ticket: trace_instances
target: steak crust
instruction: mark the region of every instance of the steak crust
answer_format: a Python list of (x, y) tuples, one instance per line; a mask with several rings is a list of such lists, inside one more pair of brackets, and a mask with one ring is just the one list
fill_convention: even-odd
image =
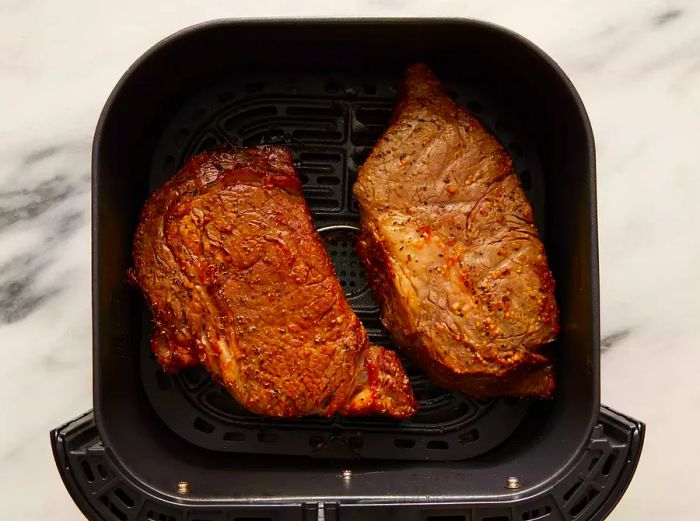
[(540, 347), (555, 339), (559, 328), (553, 281), (542, 242), (533, 223), (533, 210), (521, 187), (507, 152), (473, 115), (450, 99), (433, 73), (422, 63), (407, 68), (402, 92), (390, 124), (361, 168), (353, 190), (360, 204), (361, 230), (358, 251), (382, 310), (382, 321), (396, 342), (413, 361), (441, 386), (459, 390), (472, 397), (509, 396), (551, 397), (554, 387), (554, 372), (550, 360), (540, 352)]
[(314, 226), (288, 148), (270, 146), (202, 153), (191, 158), (174, 178), (168, 181), (147, 200), (134, 240), (132, 279), (140, 286), (153, 313), (154, 330), (150, 345), (162, 367), (169, 372), (200, 363), (244, 406), (257, 414), (282, 417), (318, 415), (380, 413), (402, 418), (416, 411), (409, 381), (395, 353), (369, 344), (364, 328), (347, 303), (329, 257)]

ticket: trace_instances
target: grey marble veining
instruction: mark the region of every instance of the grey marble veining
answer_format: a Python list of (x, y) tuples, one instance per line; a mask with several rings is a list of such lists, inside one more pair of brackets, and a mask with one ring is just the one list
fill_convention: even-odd
[(648, 422), (647, 444), (635, 479), (611, 520), (663, 519), (686, 520), (697, 519), (694, 495), (700, 458), (691, 443), (700, 424), (696, 410), (700, 396), (697, 318), (700, 314), (700, 180), (697, 170), (700, 135), (700, 3), (653, 0), (533, 2), (360, 0), (334, 4), (317, 0), (292, 4), (285, 2), (136, 2), (101, 3), (79, 0), (71, 2), (3, 2), (0, 6), (0, 270), (0, 448), (0, 504), (4, 519), (81, 519), (55, 471), (47, 431), (91, 407), (90, 274), (90, 141), (102, 104), (124, 70), (149, 46), (176, 30), (206, 19), (231, 16), (452, 16), (483, 18), (511, 28), (536, 42), (562, 66), (578, 89), (591, 116), (597, 147), (601, 280), (602, 360), (602, 396), (605, 403)]
[[(64, 246), (71, 236), (88, 223), (89, 176), (84, 164), (85, 147), (62, 145), (34, 150), (26, 155), (18, 168), (9, 174), (0, 191), (0, 229), (3, 233), (2, 242), (5, 246), (0, 254), (0, 325), (19, 322), (28, 317), (49, 299), (60, 296), (68, 280), (41, 280), (51, 269), (57, 258), (65, 255)], [(28, 243), (19, 244), (22, 238)]]

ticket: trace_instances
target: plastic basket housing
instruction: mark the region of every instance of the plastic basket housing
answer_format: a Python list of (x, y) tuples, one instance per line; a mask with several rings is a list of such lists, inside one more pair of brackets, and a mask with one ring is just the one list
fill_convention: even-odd
[[(600, 407), (597, 239), (593, 137), (583, 105), (568, 79), (548, 56), (518, 35), (493, 25), (467, 20), (352, 20), (216, 21), (185, 29), (154, 46), (129, 69), (108, 99), (96, 130), (93, 153), (93, 298), (94, 412), (51, 433), (56, 459), (67, 487), (88, 518), (112, 520), (205, 521), (314, 519), (408, 519), (435, 521), (505, 521), (603, 518), (619, 499), (630, 479), (642, 446), (643, 425)], [(467, 105), (507, 147), (533, 205), (556, 282), (562, 329), (555, 346), (558, 387), (553, 401), (473, 400), (439, 389), (409, 367), (422, 412), (403, 423), (383, 418), (274, 420), (248, 414), (197, 369), (166, 377), (147, 353), (150, 317), (140, 293), (127, 282), (132, 237), (146, 196), (175, 172), (188, 155), (223, 144), (286, 143), (292, 148), (308, 202), (351, 302), (375, 342), (390, 344), (351, 244), (358, 213), (351, 190), (357, 170), (387, 121), (404, 66), (422, 60), (432, 67), (459, 103)], [(520, 489), (505, 488), (509, 476), (518, 477)], [(188, 493), (177, 493), (180, 481), (188, 482)]]

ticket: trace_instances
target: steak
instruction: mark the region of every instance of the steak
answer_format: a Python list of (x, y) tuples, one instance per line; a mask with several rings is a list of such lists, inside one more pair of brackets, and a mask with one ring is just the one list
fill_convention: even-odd
[(201, 363), (244, 407), (258, 414), (282, 417), (343, 414), (350, 415), (380, 413), (402, 418), (415, 412), (415, 403), (407, 376), (394, 352), (370, 345), (362, 324), (350, 308), (302, 196), (301, 183), (293, 167), (290, 150), (282, 147), (260, 147), (235, 150), (227, 149), (193, 156), (174, 177), (148, 198), (134, 239), (132, 279), (140, 286), (152, 311), (154, 325), (151, 346), (162, 368), (170, 372)]
[(416, 364), (441, 386), (459, 390), (472, 397), (509, 396), (550, 397), (554, 387), (554, 372), (550, 360), (540, 352), (541, 346), (555, 339), (559, 328), (553, 281), (542, 242), (533, 223), (533, 210), (521, 187), (507, 152), (473, 115), (453, 102), (430, 70), (421, 63), (407, 68), (402, 92), (390, 124), (360, 170), (354, 191), (360, 205), (361, 229), (358, 251), (382, 310), (382, 320), (394, 340)]

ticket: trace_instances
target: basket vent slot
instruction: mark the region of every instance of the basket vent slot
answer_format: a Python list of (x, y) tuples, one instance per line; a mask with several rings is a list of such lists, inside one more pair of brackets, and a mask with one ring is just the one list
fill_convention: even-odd
[(88, 461), (84, 460), (81, 463), (81, 467), (83, 471), (83, 473), (86, 479), (89, 483), (93, 483), (95, 480), (95, 476), (93, 470)]
[(343, 111), (341, 105), (335, 106), (290, 106), (286, 108), (286, 113), (289, 115), (315, 118), (319, 117), (324, 118), (335, 118), (343, 115)]
[(243, 140), (243, 144), (246, 146), (254, 146), (282, 142), (285, 138), (284, 130), (278, 129), (271, 129), (250, 135)]
[(277, 109), (273, 106), (260, 106), (262, 107), (257, 107), (244, 112), (240, 112), (225, 120), (223, 124), (226, 130), (234, 130), (243, 121), (275, 115), (277, 113)]
[(321, 130), (301, 129), (293, 130), (293, 137), (296, 139), (302, 139), (310, 141), (336, 141), (342, 139), (342, 133), (335, 130)]
[(371, 152), (372, 149), (369, 147), (362, 147), (360, 148), (356, 148), (352, 156), (353, 161), (355, 165), (360, 166), (364, 163)]
[(240, 442), (245, 441), (246, 438), (244, 433), (231, 431), (230, 432), (226, 432), (222, 438), (226, 441)]
[(442, 389), (435, 386), (430, 385), (424, 388), (414, 389), (414, 394), (416, 399), (420, 402), (428, 401), (436, 399), (442, 397), (447, 393)]
[(135, 504), (134, 500), (128, 495), (126, 493), (122, 488), (118, 488), (114, 490), (114, 495), (128, 508), (132, 508)]
[(523, 521), (536, 521), (546, 519), (552, 511), (551, 507), (547, 504), (546, 506), (524, 512), (521, 517)]
[(121, 509), (105, 495), (100, 497), (100, 502), (114, 515), (113, 519), (116, 519), (120, 521), (126, 521), (128, 518), (127, 514)]
[(340, 180), (338, 177), (332, 176), (321, 176), (317, 178), (316, 182), (320, 185), (336, 185), (340, 184)]
[(297, 167), (297, 172), (301, 175), (308, 177), (318, 175), (322, 175), (324, 174), (329, 175), (333, 174), (334, 170), (334, 166), (330, 164), (302, 162), (298, 168)]
[(152, 510), (147, 512), (146, 516), (148, 521), (177, 521), (174, 516), (163, 513), (159, 513)]
[(446, 441), (442, 440), (431, 440), (426, 445), (428, 449), (442, 450), (446, 450), (449, 448), (449, 444)]
[(200, 417), (196, 417), (193, 423), (193, 427), (197, 430), (206, 434), (210, 434), (214, 431), (215, 427), (210, 423)]
[(563, 498), (566, 502), (567, 501), (572, 497), (582, 484), (583, 482), (578, 481), (580, 482), (576, 482), (564, 495)]
[(588, 505), (595, 500), (599, 493), (600, 492), (592, 487), (590, 487), (582, 498), (571, 508), (569, 512), (571, 516), (575, 517), (579, 515), (586, 507)]
[(306, 198), (309, 205), (317, 209), (324, 210), (334, 210), (339, 209), (339, 202), (333, 199), (326, 198), (320, 197), (307, 196)]
[(207, 392), (204, 396), (204, 402), (209, 406), (217, 410), (230, 414), (235, 414), (241, 412), (242, 408), (225, 390), (218, 389), (214, 389)]
[(460, 434), (459, 439), (460, 443), (464, 444), (473, 443), (479, 439), (479, 433), (477, 429), (472, 429), (464, 433)]
[(602, 452), (600, 451), (596, 451), (592, 452), (592, 456), (593, 456), (588, 466), (588, 472), (592, 471), (600, 459)]
[(194, 390), (200, 386), (201, 384), (209, 379), (207, 372), (201, 367), (198, 366), (194, 367), (189, 367), (181, 370), (179, 374), (182, 378), (183, 383), (187, 386), (188, 389)]
[(194, 151), (195, 154), (200, 153), (206, 151), (212, 151), (216, 149), (221, 144), (220, 140), (216, 137), (209, 135), (200, 142), (196, 147)]
[(352, 139), (353, 144), (360, 146), (367, 147), (372, 147), (380, 136), (380, 132), (370, 132), (366, 130), (360, 132), (354, 132)]
[(342, 154), (336, 153), (308, 152), (304, 152), (299, 155), (299, 160), (303, 163), (337, 163), (341, 161), (343, 157)]
[(98, 473), (103, 480), (107, 479), (109, 475), (106, 469), (102, 463), (97, 463), (96, 468)]
[(613, 453), (609, 454), (605, 462), (601, 471), (602, 474), (607, 477), (610, 473), (616, 459), (616, 455), (613, 451)]
[(357, 121), (366, 125), (380, 125), (384, 128), (388, 124), (391, 118), (393, 110), (392, 108), (377, 107), (375, 108), (361, 108), (357, 110), (356, 115)]

